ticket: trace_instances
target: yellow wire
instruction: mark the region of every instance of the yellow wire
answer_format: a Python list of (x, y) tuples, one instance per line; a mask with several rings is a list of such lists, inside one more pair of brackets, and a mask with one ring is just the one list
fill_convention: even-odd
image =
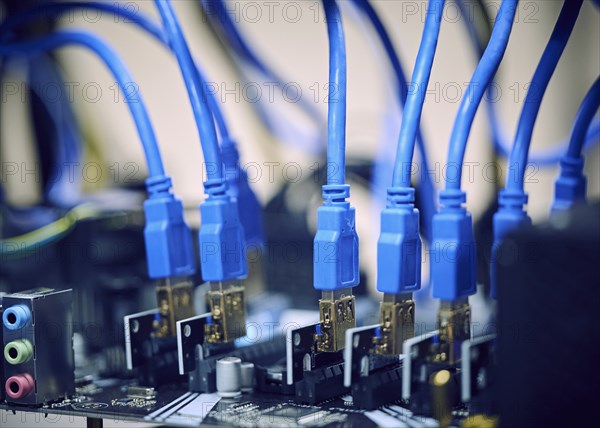
[(32, 231), (6, 239), (0, 241), (0, 253), (15, 254), (40, 244), (44, 244), (57, 239), (69, 232), (79, 221), (86, 219), (97, 217), (99, 213), (92, 203), (85, 203), (77, 206), (68, 211), (64, 216), (47, 225)]

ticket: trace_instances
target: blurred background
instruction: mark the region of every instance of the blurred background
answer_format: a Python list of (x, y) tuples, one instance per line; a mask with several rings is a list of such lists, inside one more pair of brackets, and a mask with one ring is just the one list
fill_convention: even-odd
[[(249, 72), (242, 77), (230, 47), (222, 43), (209, 23), (211, 16), (202, 12), (198, 1), (174, 1), (194, 55), (205, 70), (240, 148), (241, 165), (248, 170), (253, 188), (265, 205), (284, 185), (310, 175), (321, 158), (314, 149), (324, 142), (327, 105), (328, 47), (323, 13), (317, 1), (284, 1), (278, 2), (226, 1), (227, 11), (247, 40), (288, 85), (283, 87)], [(112, 14), (81, 10), (61, 16), (55, 23), (60, 28), (85, 28), (99, 35), (112, 45), (129, 67), (148, 106), (167, 169), (184, 204), (194, 209), (203, 200), (203, 159), (189, 103), (176, 61), (163, 47), (131, 25)], [(126, 105), (110, 74), (94, 55), (77, 47), (61, 49), (57, 54), (67, 85), (59, 96), (48, 89), (47, 98), (69, 96), (82, 131), (85, 145), (83, 162), (98, 161), (102, 168), (89, 167), (82, 185), (89, 191), (144, 179), (146, 172), (141, 147)], [(348, 68), (347, 156), (372, 161), (384, 146), (389, 162), (394, 156), (401, 115), (394, 92), (394, 75), (373, 32), (349, 2), (341, 1), (347, 38)], [(436, 185), (441, 186), (449, 137), (457, 109), (478, 59), (463, 21), (467, 18), (453, 2), (448, 3), (422, 121)], [(600, 70), (600, 18), (591, 1), (586, 2), (572, 37), (546, 95), (535, 130), (532, 151), (556, 146), (567, 137), (580, 101)], [(507, 53), (497, 76), (498, 97), (494, 101), (507, 139), (512, 139), (527, 87), (562, 5), (557, 1), (523, 1), (520, 5)], [(5, 65), (1, 123), (1, 161), (13, 162), (34, 171), (39, 163), (23, 81), (23, 64), (17, 60)], [(472, 177), (464, 177), (469, 208), (477, 219), (496, 195), (495, 171), (484, 167), (494, 159), (483, 105), (473, 126), (466, 162), (473, 162)], [(427, 2), (376, 0), (372, 4), (386, 25), (409, 76), (417, 54)], [(357, 206), (363, 265), (372, 274), (378, 227), (377, 202), (370, 193), (355, 189), (351, 201)], [(548, 216), (556, 167), (531, 168), (526, 190), (530, 192), (529, 211), (536, 222)], [(29, 206), (41, 200), (41, 182), (34, 175), (8, 174), (5, 168), (2, 184), (7, 202), (15, 206)], [(597, 149), (588, 157), (587, 169), (590, 197), (598, 196), (600, 189)], [(159, 21), (151, 1), (127, 1), (121, 7), (142, 13)], [(275, 136), (263, 123), (256, 109), (264, 109), (287, 131)], [(308, 103), (321, 114), (321, 124), (309, 119), (299, 106), (299, 100)], [(312, 227), (319, 194), (296, 203), (312, 205), (307, 218)], [(475, 2), (466, 2), (467, 9), (477, 21), (484, 19)], [(484, 2), (492, 18), (499, 7), (499, 1)], [(189, 222), (198, 225), (198, 210), (190, 209)], [(507, 170), (501, 162), (502, 179)]]
[[(266, 171), (252, 186), (264, 203), (276, 193), (286, 177), (278, 167), (269, 178), (265, 162), (297, 162), (306, 170), (320, 158), (307, 155), (305, 148), (314, 148), (316, 138), (323, 137), (324, 129), (307, 129), (293, 141), (280, 141), (263, 126), (256, 113), (257, 103), (268, 103), (271, 110), (292, 110), (285, 122), (303, 121), (310, 128), (300, 109), (289, 108), (297, 98), (312, 103), (326, 121), (328, 69), (328, 45), (323, 13), (317, 1), (284, 1), (278, 2), (226, 1), (228, 12), (250, 44), (290, 84), (288, 102), (281, 97), (283, 89), (254, 76), (241, 80), (227, 47), (219, 42), (196, 1), (176, 0), (175, 5), (195, 57), (206, 71), (240, 147), (243, 164), (257, 163)], [(132, 25), (111, 14), (83, 10), (67, 13), (55, 22), (60, 28), (85, 28), (101, 36), (119, 53), (130, 69), (149, 108), (169, 173), (186, 205), (197, 205), (202, 199), (202, 155), (188, 100), (176, 61), (163, 47)], [(390, 91), (395, 81), (379, 43), (349, 2), (341, 1), (347, 38), (348, 66), (348, 156), (374, 159), (383, 139), (396, 139), (401, 117)], [(137, 171), (131, 170), (132, 178), (142, 180), (146, 173), (140, 143), (125, 104), (111, 76), (96, 56), (78, 47), (57, 51), (70, 90), (63, 95), (71, 97), (87, 143), (95, 145), (94, 154), (107, 164), (135, 162)], [(591, 1), (584, 5), (577, 25), (544, 100), (532, 144), (533, 150), (554, 146), (568, 136), (576, 109), (600, 69), (600, 19)], [(448, 2), (422, 122), (432, 162), (444, 163), (451, 128), (463, 93), (478, 60), (458, 7)], [(524, 1), (520, 4), (509, 47), (495, 81), (501, 91), (496, 100), (505, 134), (512, 138), (527, 87), (562, 5), (557, 1)], [(383, 19), (410, 77), (421, 37), (426, 2), (376, 0), (371, 3)], [(2, 102), (2, 160), (35, 164), (36, 158), (27, 105), (22, 90), (17, 95), (5, 90)], [(547, 215), (551, 195), (550, 182), (557, 171), (545, 168), (535, 174), (538, 184), (529, 179), (530, 211), (535, 220)], [(466, 161), (484, 163), (492, 159), (483, 106), (473, 128)], [(33, 180), (11, 180), (9, 175), (4, 184), (7, 200), (16, 205), (32, 204), (40, 199), (40, 185)], [(491, 188), (478, 171), (467, 187), (470, 209), (478, 215), (491, 195)], [(158, 19), (151, 1), (127, 1), (122, 6)], [(20, 82), (22, 63), (8, 64), (3, 84)], [(589, 176), (591, 194), (599, 192), (597, 175)], [(93, 187), (117, 184), (106, 174), (100, 181)], [(363, 236), (378, 228), (373, 222), (365, 222)], [(466, 2), (476, 19), (482, 18), (474, 2)], [(485, 2), (493, 17), (500, 1)], [(588, 173), (598, 174), (598, 169), (590, 168)], [(58, 95), (48, 93), (50, 101)]]

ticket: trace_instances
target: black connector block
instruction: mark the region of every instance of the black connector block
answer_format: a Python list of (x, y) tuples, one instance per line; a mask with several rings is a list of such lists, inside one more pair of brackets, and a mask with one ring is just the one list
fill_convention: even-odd
[(353, 407), (366, 410), (374, 410), (384, 405), (401, 400), (402, 394), (402, 387), (401, 383), (402, 375), (402, 365), (397, 363), (396, 367), (387, 368), (374, 372), (352, 384), (351, 391), (353, 399)]
[(282, 395), (295, 395), (295, 385), (288, 385), (286, 381), (287, 377), (287, 371), (282, 365), (277, 364), (273, 366), (261, 366), (259, 365), (255, 366), (256, 389), (261, 392)]
[(316, 369), (304, 372), (303, 379), (296, 383), (296, 390), (295, 401), (299, 403), (313, 405), (323, 402), (342, 395), (348, 393), (349, 389), (344, 386), (344, 365), (341, 363), (330, 366)]
[(178, 374), (177, 367), (178, 362), (177, 357), (177, 345), (174, 338), (158, 338), (152, 337), (145, 342), (142, 348), (142, 356), (147, 363), (136, 369), (136, 375), (140, 383), (144, 385), (148, 385), (159, 386), (174, 383), (178, 383), (186, 379)]

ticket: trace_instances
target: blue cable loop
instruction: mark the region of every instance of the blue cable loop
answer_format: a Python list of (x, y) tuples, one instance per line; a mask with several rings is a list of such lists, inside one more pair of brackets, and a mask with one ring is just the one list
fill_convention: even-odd
[(197, 72), (188, 46), (183, 33), (170, 2), (166, 0), (156, 0), (155, 4), (159, 12), (171, 45), (176, 56), (185, 82), (197, 125), (205, 161), (207, 168), (207, 175), (209, 179), (220, 179), (224, 182), (222, 159), (213, 117), (206, 96), (206, 92), (197, 78)]
[[(510, 156), (512, 145), (507, 136), (503, 132), (494, 100), (494, 90), (491, 85), (488, 89), (488, 95), (485, 99), (487, 106), (486, 112), (492, 137), (492, 140), (496, 153), (506, 158)], [(569, 144), (569, 139), (564, 139), (551, 149), (538, 150), (534, 152), (530, 152), (529, 157), (530, 162), (543, 166), (553, 165), (559, 162)], [(473, 44), (475, 49), (480, 57), (484, 54), (485, 47), (477, 33), (477, 30), (472, 19), (464, 19), (469, 33), (470, 39)], [(590, 128), (585, 136), (585, 149), (600, 144), (600, 124), (596, 124)], [(469, 12), (465, 6), (465, 0), (457, 0), (456, 3), (460, 9), (462, 17), (469, 17)]]
[(81, 186), (81, 178), (79, 174), (69, 178), (69, 173), (63, 169), (78, 163), (81, 155), (81, 139), (71, 104), (65, 97), (60, 97), (58, 101), (52, 100), (38, 93), (45, 83), (52, 82), (62, 85), (64, 82), (55, 62), (48, 54), (44, 54), (30, 60), (28, 64), (28, 71), (27, 76), (30, 89), (37, 94), (54, 125), (56, 134), (54, 136), (42, 135), (43, 139), (50, 139), (55, 157), (55, 164), (51, 166), (50, 177), (58, 177), (46, 184), (44, 191), (47, 201), (54, 205), (71, 207), (77, 204)]
[[(499, 122), (495, 104), (492, 100), (494, 99), (493, 88), (492, 86), (488, 86), (487, 91), (488, 95), (485, 100), (487, 107), (486, 111), (492, 138), (492, 141), (495, 151), (503, 156), (507, 156), (509, 152), (506, 151), (503, 144), (505, 139), (502, 133)], [(482, 58), (486, 48), (485, 44), (478, 35), (478, 31), (473, 20), (469, 19), (470, 14), (465, 5), (465, 0), (456, 0), (457, 5), (465, 22), (469, 35), (469, 37), (478, 55), (478, 61)]]
[[(399, 56), (394, 47), (392, 40), (379, 16), (368, 0), (352, 0), (364, 13), (371, 22), (383, 46), (389, 60), (395, 73), (398, 86), (398, 97), (400, 105), (404, 108), (408, 97), (408, 91), (407, 78)], [(429, 162), (426, 148), (426, 144), (420, 127), (419, 125), (416, 135), (416, 142), (420, 157), (421, 162), (420, 187), (419, 189), (421, 197), (421, 210), (426, 220), (426, 224), (430, 225), (433, 217), (436, 211), (435, 187), (431, 178), (427, 171), (430, 171)], [(422, 230), (430, 239), (430, 226)], [(380, 180), (375, 179), (375, 184), (386, 186), (388, 178), (384, 183), (380, 183)], [(381, 168), (381, 161), (376, 164), (376, 168)], [(381, 152), (387, 157), (388, 150), (386, 150)]]
[[(99, 38), (83, 31), (60, 31), (34, 40), (22, 42), (0, 44), (0, 55), (18, 55), (29, 56), (56, 49), (68, 45), (80, 45), (88, 48), (93, 51), (103, 60), (114, 76), (126, 97), (130, 97), (131, 93), (127, 89), (127, 85), (134, 81), (129, 71), (114, 51)], [(145, 104), (139, 92), (134, 99), (130, 99), (127, 104), (133, 117), (141, 140), (143, 145), (150, 176), (161, 176), (165, 175), (162, 161), (154, 132), (147, 111)]]
[(163, 278), (173, 276), (191, 275), (195, 272), (194, 253), (190, 231), (183, 218), (183, 208), (181, 203), (169, 190), (172, 181), (165, 174), (157, 143), (143, 100), (138, 93), (137, 99), (130, 99), (131, 94), (127, 90), (127, 84), (133, 81), (127, 69), (115, 53), (98, 38), (84, 32), (63, 31), (31, 41), (9, 44), (0, 44), (0, 55), (15, 54), (23, 55), (42, 52), (71, 44), (77, 44), (90, 48), (106, 63), (128, 99), (128, 105), (134, 118), (143, 144), (149, 171), (149, 177), (146, 183), (149, 195), (144, 204), (146, 223), (144, 231), (148, 273), (151, 278)]
[(41, 4), (21, 10), (7, 17), (0, 25), (0, 33), (2, 40), (6, 40), (14, 36), (16, 30), (30, 23), (42, 18), (49, 19), (62, 15), (64, 13), (78, 9), (86, 9), (109, 13), (116, 17), (122, 18), (126, 22), (130, 22), (141, 27), (147, 32), (162, 43), (168, 45), (168, 40), (165, 36), (161, 28), (140, 13), (124, 8), (120, 7), (113, 3), (89, 2), (70, 2), (68, 3), (47, 3)]
[(394, 47), (392, 40), (378, 14), (368, 0), (352, 0), (355, 5), (365, 14), (370, 21), (378, 36), (392, 66), (397, 78), (399, 93), (400, 104), (403, 106), (408, 95), (407, 77), (399, 57)]
[(415, 141), (420, 122), (425, 96), (425, 91), (430, 78), (441, 25), (445, 0), (429, 0), (427, 14), (423, 35), (412, 76), (412, 83), (417, 89), (408, 95), (402, 119), (393, 177), (393, 187), (411, 187), (410, 167), (406, 169), (405, 165), (411, 165), (413, 156)]
[(584, 160), (582, 155), (582, 151), (585, 143), (585, 135), (600, 105), (600, 79), (598, 77), (586, 95), (579, 109), (575, 120), (567, 153), (560, 161), (560, 173), (555, 182), (554, 200), (552, 207), (552, 212), (564, 211), (571, 208), (575, 203), (585, 201), (587, 189), (587, 180), (583, 172), (584, 166)]
[(247, 61), (251, 63), (263, 74), (268, 77), (273, 77), (277, 74), (261, 60), (255, 52), (245, 40), (237, 29), (234, 21), (231, 19), (223, 1), (219, 0), (200, 0), (201, 5), (205, 10), (207, 14), (211, 15), (215, 13), (227, 36), (234, 49), (242, 55)]
[(506, 50), (512, 28), (518, 1), (514, 0), (503, 0), (497, 16), (490, 40), (469, 84), (469, 88), (474, 89), (463, 97), (454, 125), (450, 141), (448, 155), (448, 165), (457, 165), (458, 171), (456, 180), (446, 177), (445, 183), (446, 189), (460, 189), (463, 163), (469, 136), (476, 113), (483, 97), (489, 85), (497, 71)]
[(600, 77), (598, 77), (586, 95), (579, 109), (575, 120), (566, 157), (577, 158), (581, 157), (582, 152), (585, 142), (585, 136), (596, 113), (600, 105)]
[(565, 1), (551, 36), (536, 70), (526, 97), (519, 121), (514, 145), (511, 151), (509, 162), (509, 171), (506, 182), (506, 188), (523, 192), (524, 188), (524, 176), (528, 159), (528, 154), (535, 124), (543, 98), (551, 78), (563, 53), (576, 22), (584, 0), (568, 0)]
[[(15, 30), (42, 17), (47, 18), (57, 17), (64, 13), (78, 9), (93, 10), (109, 13), (116, 17), (122, 18), (124, 22), (131, 23), (143, 30), (168, 49), (172, 50), (171, 44), (161, 28), (151, 20), (138, 11), (134, 11), (124, 8), (112, 3), (88, 2), (72, 2), (68, 3), (51, 3), (39, 5), (20, 11), (12, 15), (0, 24), (0, 39), (7, 40), (12, 36)], [(230, 133), (223, 113), (218, 101), (213, 93), (208, 93), (207, 98), (224, 146), (233, 140), (228, 140)], [(206, 76), (196, 61), (195, 66), (198, 79), (202, 82), (202, 87), (206, 88)]]
[[(228, 192), (232, 198), (237, 199), (241, 217), (247, 237), (252, 242), (262, 242), (263, 237), (260, 207), (260, 203), (249, 186), (246, 174), (239, 168), (239, 154), (235, 140), (230, 137), (229, 130), (215, 93), (207, 91), (206, 79), (197, 63), (195, 63), (195, 77), (202, 86), (203, 95), (206, 96), (220, 135), (222, 149), (225, 153), (223, 158), (224, 166), (228, 171), (235, 171), (235, 175), (227, 174)], [(23, 10), (8, 19), (0, 25), (0, 35), (11, 36), (12, 30), (39, 18), (56, 16), (75, 9), (90, 9), (108, 13), (120, 18), (125, 22), (136, 25), (172, 51), (171, 44), (160, 27), (142, 14), (108, 3), (95, 3), (74, 2), (65, 4), (59, 3), (50, 3)], [(210, 192), (218, 195), (223, 192), (217, 189)]]
[[(209, 17), (216, 15), (228, 42), (243, 60), (250, 64), (266, 78), (283, 86), (287, 83), (281, 76), (264, 61), (260, 57), (252, 47), (245, 39), (237, 27), (227, 10), (223, 0), (200, 0), (201, 5)], [(298, 103), (302, 110), (317, 123), (321, 124), (321, 113), (310, 102), (306, 102), (303, 96)], [(270, 120), (266, 117), (263, 117), (264, 120)]]

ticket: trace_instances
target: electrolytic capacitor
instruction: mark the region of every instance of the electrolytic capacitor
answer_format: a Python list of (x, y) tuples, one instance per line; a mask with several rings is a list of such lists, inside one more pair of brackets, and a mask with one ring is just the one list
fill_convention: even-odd
[(250, 362), (245, 362), (241, 364), (241, 388), (243, 392), (250, 392), (254, 387), (254, 364)]
[(237, 396), (241, 394), (241, 359), (236, 357), (226, 357), (217, 361), (216, 370), (216, 381), (217, 391), (220, 396), (228, 398)]

